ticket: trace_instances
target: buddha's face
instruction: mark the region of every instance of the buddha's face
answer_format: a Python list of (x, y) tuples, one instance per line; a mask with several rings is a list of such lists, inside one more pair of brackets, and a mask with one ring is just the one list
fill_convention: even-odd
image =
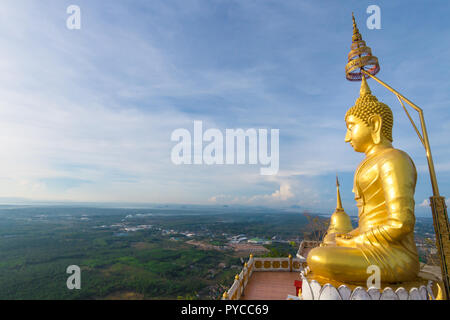
[(372, 137), (372, 128), (368, 126), (365, 122), (358, 118), (352, 115), (349, 115), (346, 120), (347, 130), (345, 138), (345, 142), (349, 142), (356, 152), (366, 152), (374, 143)]

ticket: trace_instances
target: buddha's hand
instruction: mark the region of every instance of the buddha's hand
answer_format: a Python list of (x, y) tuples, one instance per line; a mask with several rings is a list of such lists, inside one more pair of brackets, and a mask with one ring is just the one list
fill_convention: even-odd
[(349, 234), (339, 234), (337, 235), (336, 236), (336, 245), (338, 246), (347, 247), (351, 247), (354, 245), (353, 236)]
[(350, 233), (347, 233), (343, 234), (336, 234), (336, 238), (349, 239), (353, 238), (353, 234), (352, 236)]

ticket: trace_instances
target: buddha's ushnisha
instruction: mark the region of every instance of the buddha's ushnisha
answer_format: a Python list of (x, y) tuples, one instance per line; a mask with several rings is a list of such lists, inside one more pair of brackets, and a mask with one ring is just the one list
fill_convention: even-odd
[(350, 143), (356, 152), (363, 152), (366, 156), (355, 172), (353, 190), (359, 213), (358, 227), (345, 234), (338, 234), (310, 252), (307, 258), (307, 262), (313, 274), (338, 281), (353, 282), (364, 282), (368, 279), (367, 268), (372, 265), (379, 266), (381, 273), (381, 282), (387, 283), (409, 281), (415, 279), (419, 271), (419, 261), (414, 239), (414, 226), (415, 222), (414, 209), (414, 196), (417, 174), (413, 161), (406, 153), (393, 147), (392, 142), (393, 115), (389, 107), (377, 99), (371, 92), (363, 76), (361, 85), (360, 96), (353, 107), (348, 110), (345, 119), (347, 126), (345, 141)]

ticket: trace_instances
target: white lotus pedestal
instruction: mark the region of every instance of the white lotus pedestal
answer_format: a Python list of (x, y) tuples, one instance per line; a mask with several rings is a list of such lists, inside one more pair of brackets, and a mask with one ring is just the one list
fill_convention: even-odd
[(346, 284), (333, 283), (333, 284), (326, 282), (321, 279), (317, 282), (318, 277), (315, 277), (310, 271), (308, 266), (301, 272), (302, 286), (301, 298), (304, 300), (438, 300), (442, 298), (442, 293), (438, 281), (432, 279), (426, 274), (420, 274), (419, 280), (412, 283), (407, 283), (399, 285), (386, 286), (379, 289), (374, 287), (366, 288), (362, 286)]

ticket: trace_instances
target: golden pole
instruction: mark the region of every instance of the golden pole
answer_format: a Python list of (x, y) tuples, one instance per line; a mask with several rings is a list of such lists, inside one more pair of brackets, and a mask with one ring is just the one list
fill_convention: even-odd
[[(450, 280), (449, 276), (450, 262), (450, 230), (446, 205), (445, 198), (440, 196), (433, 160), (424, 118), (423, 110), (390, 86), (372, 74), (361, 68), (361, 72), (369, 76), (375, 80), (397, 96), (422, 143), (425, 149), (426, 153), (430, 176), (431, 183), (433, 191), (433, 195), (430, 199), (430, 204), (432, 211), (433, 220), (436, 236), (436, 247), (437, 247), (441, 262), (441, 269), (444, 286), (444, 291), (448, 300), (450, 297)], [(422, 135), (420, 133), (402, 102), (403, 100), (419, 113)]]
[[(397, 97), (402, 99), (419, 113), (420, 120), (421, 124), (422, 133), (422, 137), (419, 136), (424, 145), (426, 152), (427, 159), (430, 173), (430, 177), (433, 191), (433, 195), (439, 197), (439, 190), (436, 177), (429, 141), (422, 109), (413, 103), (408, 99), (404, 97), (404, 96), (381, 80), (376, 77), (363, 69), (360, 70), (364, 73), (369, 76), (381, 84), (396, 95)], [(413, 120), (410, 118), (411, 122)], [(414, 124), (415, 129), (417, 129)]]

